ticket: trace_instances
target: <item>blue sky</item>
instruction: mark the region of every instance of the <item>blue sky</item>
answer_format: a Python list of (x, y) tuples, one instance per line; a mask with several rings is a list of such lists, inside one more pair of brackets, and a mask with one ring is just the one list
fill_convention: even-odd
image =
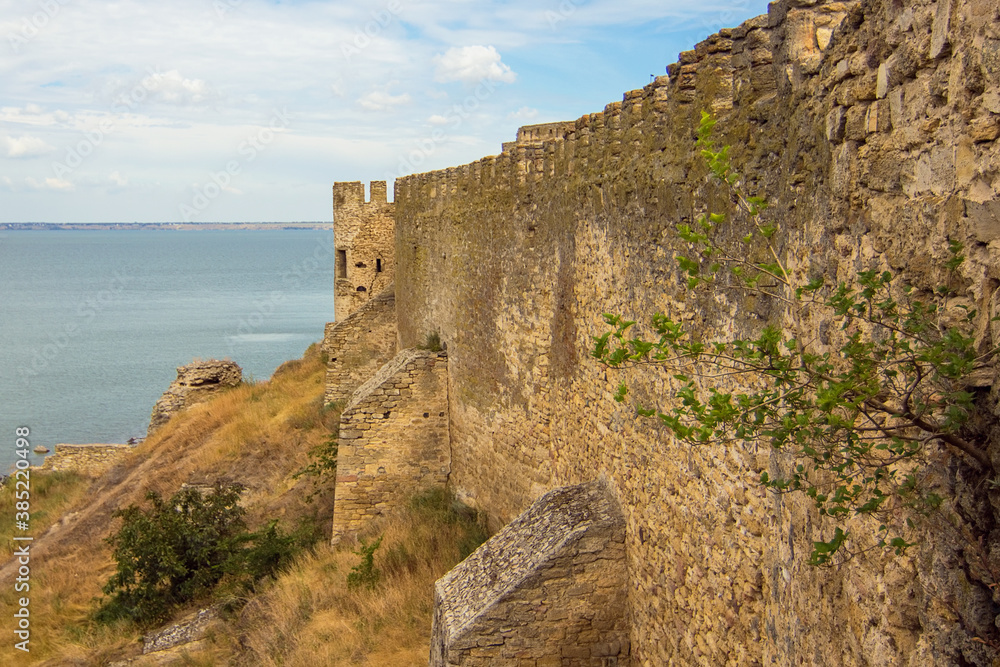
[(713, 32), (766, 11), (766, 2), (755, 0), (502, 0), (383, 0), (363, 2), (232, 0), (0, 0), (0, 222), (329, 221), (331, 183), (343, 180), (392, 180), (395, 176), (463, 164), (499, 152), (501, 142), (513, 139), (519, 125), (571, 119), (600, 110), (628, 90), (644, 86), (686, 49)]

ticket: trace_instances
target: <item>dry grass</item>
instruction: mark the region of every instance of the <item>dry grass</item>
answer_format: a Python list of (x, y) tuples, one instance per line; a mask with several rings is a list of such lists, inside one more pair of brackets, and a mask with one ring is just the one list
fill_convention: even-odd
[[(112, 517), (115, 510), (141, 501), (148, 489), (169, 497), (184, 483), (238, 482), (247, 486), (243, 498), (251, 527), (277, 517), (288, 530), (302, 517), (321, 517), (326, 535), (332, 515), (332, 484), (310, 504), (305, 499), (315, 488), (311, 480), (292, 477), (309, 462), (308, 451), (326, 441), (339, 419), (339, 412), (322, 407), (325, 364), (313, 347), (302, 359), (283, 365), (270, 381), (239, 386), (174, 418), (121, 463), (93, 482), (72, 474), (52, 473), (32, 477), (33, 543), (31, 554), (31, 654), (14, 651), (10, 642), (0, 648), (0, 665), (96, 666), (139, 656), (141, 631), (133, 626), (99, 627), (89, 618), (115, 565), (103, 540), (117, 528)], [(206, 640), (177, 655), (172, 665), (376, 665), (386, 667), (427, 664), (434, 581), (486, 538), (475, 518), (456, 510), (442, 490), (417, 499), (409, 509), (373, 528), (384, 539), (374, 558), (382, 577), (376, 589), (349, 590), (347, 576), (360, 560), (348, 543), (335, 550), (326, 545), (300, 557), (289, 571), (234, 605), (235, 611), (217, 622)], [(15, 563), (8, 558), (0, 570), (0, 600), (8, 610), (14, 606)], [(10, 491), (0, 491), (0, 535), (7, 543), (13, 532)], [(158, 664), (139, 658), (133, 665)]]
[[(293, 474), (308, 463), (308, 450), (324, 442), (339, 416), (322, 408), (325, 365), (314, 347), (302, 360), (281, 368), (270, 381), (238, 387), (178, 415), (134, 452), (91, 484), (58, 474), (32, 474), (33, 543), (31, 553), (31, 655), (15, 655), (10, 642), (0, 648), (0, 664), (38, 664), (48, 660), (52, 665), (102, 664), (136, 650), (139, 631), (133, 628), (101, 629), (87, 620), (102, 586), (115, 568), (104, 540), (115, 528), (112, 516), (115, 510), (141, 501), (148, 489), (169, 497), (185, 483), (239, 482), (248, 488), (243, 497), (251, 527), (277, 517), (289, 529), (303, 516), (332, 517), (332, 493), (322, 493), (311, 505), (303, 499), (314, 488), (311, 480), (293, 480)], [(0, 598), (8, 609), (15, 599), (16, 563), (6, 558), (0, 570)], [(14, 526), (0, 521), (0, 539), (9, 544)], [(11, 498), (1, 494), (4, 522), (12, 513)], [(48, 482), (47, 498), (38, 489)]]
[[(31, 470), (28, 475), (31, 535), (44, 534), (62, 518), (67, 509), (78, 502), (90, 484), (90, 480), (74, 472), (65, 471), (41, 472), (37, 470)], [(25, 480), (12, 478), (7, 484), (0, 488), (0, 507), (5, 508), (0, 517), (0, 536), (6, 537), (0, 557), (6, 560), (15, 550), (15, 543), (9, 539), (12, 535), (24, 533), (15, 530), (15, 493), (24, 489), (17, 487), (17, 482)]]
[(398, 667), (427, 664), (433, 603), (433, 583), (487, 537), (473, 517), (462, 515), (449, 506), (449, 498), (441, 491), (418, 498), (409, 509), (373, 528), (367, 537), (383, 536), (382, 546), (375, 552), (375, 566), (383, 574), (375, 589), (350, 589), (346, 577), (362, 558), (346, 544), (335, 550), (325, 546), (299, 561), (295, 567), (247, 605), (231, 623), (232, 635), (239, 637), (241, 647), (234, 656), (233, 665), (308, 667), (319, 665), (363, 665)]

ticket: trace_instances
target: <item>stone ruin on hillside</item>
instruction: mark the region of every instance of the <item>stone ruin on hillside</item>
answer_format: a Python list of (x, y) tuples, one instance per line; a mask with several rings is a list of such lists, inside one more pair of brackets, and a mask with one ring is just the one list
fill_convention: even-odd
[(177, 368), (177, 378), (157, 401), (153, 408), (147, 436), (151, 435), (168, 421), (173, 415), (190, 406), (203, 401), (224, 389), (238, 386), (242, 381), (242, 368), (233, 361), (208, 360), (194, 362)]

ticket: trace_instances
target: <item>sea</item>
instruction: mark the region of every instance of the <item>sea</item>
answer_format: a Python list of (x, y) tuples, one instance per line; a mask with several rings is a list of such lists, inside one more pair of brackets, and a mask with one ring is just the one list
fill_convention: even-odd
[(245, 379), (266, 380), (283, 361), (300, 357), (309, 345), (322, 339), (325, 323), (334, 319), (334, 251), (332, 230), (146, 230), (8, 231), (0, 234), (0, 472), (6, 472), (16, 460), (16, 429), (28, 429), (31, 448), (41, 445), (51, 450), (59, 443), (122, 443), (145, 436), (153, 404), (176, 377), (176, 368), (197, 359), (230, 359), (242, 366)]

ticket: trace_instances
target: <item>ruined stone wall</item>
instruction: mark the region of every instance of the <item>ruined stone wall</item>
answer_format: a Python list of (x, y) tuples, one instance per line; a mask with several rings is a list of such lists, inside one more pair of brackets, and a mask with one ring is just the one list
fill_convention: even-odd
[(242, 368), (234, 362), (227, 360), (198, 360), (177, 368), (177, 377), (155, 403), (151, 413), (151, 417), (147, 432), (148, 437), (166, 424), (175, 414), (195, 404), (207, 400), (222, 391), (238, 386), (242, 381)]
[(539, 667), (570, 665), (578, 667), (629, 667), (629, 646), (626, 601), (627, 582), (624, 550), (625, 524), (616, 500), (600, 481), (551, 491), (437, 582), (435, 588), (435, 614), (432, 631), (430, 667), (488, 667), (511, 664)]
[[(905, 558), (873, 553), (833, 571), (810, 568), (804, 558), (826, 527), (811, 507), (792, 496), (766, 495), (758, 485), (759, 474), (788, 464), (765, 448), (688, 449), (611, 397), (622, 378), (629, 382), (636, 400), (659, 401), (676, 385), (667, 373), (606, 371), (587, 357), (604, 312), (619, 312), (638, 320), (662, 310), (707, 332), (752, 333), (782, 314), (772, 303), (688, 294), (674, 260), (677, 224), (726, 206), (729, 196), (710, 180), (693, 144), (700, 111), (711, 110), (748, 191), (768, 197), (771, 216), (780, 223), (784, 258), (794, 270), (835, 281), (874, 266), (903, 272), (908, 280), (931, 286), (950, 239), (966, 243), (967, 303), (989, 313), (1000, 278), (1000, 146), (1000, 8), (995, 0), (836, 3), (798, 0), (773, 4), (770, 14), (710, 37), (669, 68), (670, 74), (568, 127), (559, 138), (509, 144), (501, 155), (461, 167), (401, 179), (396, 186), (397, 311), (401, 346), (411, 346), (437, 330), (449, 352), (453, 486), (462, 498), (489, 512), (496, 526), (511, 520), (547, 490), (606, 474), (622, 503), (627, 526), (628, 598), (634, 664), (988, 665), (995, 653), (973, 637), (997, 641), (992, 599), (966, 558), (958, 532), (932, 531)], [(949, 493), (981, 485), (955, 457), (941, 453), (938, 474)], [(989, 516), (988, 504), (965, 510)]]
[(56, 444), (54, 453), (46, 457), (42, 466), (43, 470), (64, 471), (74, 471), (89, 476), (98, 476), (131, 451), (133, 447), (126, 444)]
[(395, 356), (397, 339), (394, 289), (390, 285), (387, 290), (363, 305), (344, 320), (327, 324), (321, 349), (328, 356), (324, 403), (345, 401), (358, 387), (373, 376), (381, 367)]
[(446, 485), (450, 467), (450, 444), (447, 413), (448, 407), (448, 361), (445, 353), (410, 349), (402, 351), (353, 394), (341, 415), (332, 538), (335, 543), (346, 534), (357, 532), (367, 521), (384, 514), (420, 491)]
[(342, 321), (367, 301), (383, 291), (393, 282), (394, 264), (394, 229), (393, 204), (387, 202), (387, 189), (385, 181), (372, 181), (370, 187), (369, 202), (365, 200), (364, 184), (360, 182), (342, 182), (333, 184), (333, 197), (334, 239), (336, 251), (335, 270), (335, 320)]

